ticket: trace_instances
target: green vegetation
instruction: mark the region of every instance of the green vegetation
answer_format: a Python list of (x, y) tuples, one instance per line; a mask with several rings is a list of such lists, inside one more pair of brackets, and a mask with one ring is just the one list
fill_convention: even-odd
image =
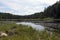
[[(8, 33), (11, 33), (7, 36), (9, 37), (1, 37), (0, 40), (60, 40), (60, 35), (56, 32), (51, 32), (53, 33), (46, 31), (47, 30), (40, 32), (42, 31), (38, 31), (34, 29), (31, 27), (30, 27), (23, 25), (17, 25), (14, 23), (7, 23), (9, 24), (2, 22), (0, 22), (0, 31), (4, 32), (8, 31)], [(23, 19), (27, 20), (27, 19), (31, 21), (32, 19), (34, 22), (34, 19), (38, 19), (36, 20), (38, 21), (42, 19), (44, 21), (54, 21), (52, 20), (56, 21), (57, 20), (59, 20), (58, 23), (59, 21), (60, 23), (60, 20), (58, 19), (60, 19), (60, 2), (56, 2), (56, 3), (48, 7), (42, 12), (37, 13), (30, 15), (20, 16), (22, 15), (18, 16), (20, 15), (13, 15), (9, 13), (1, 13), (0, 11), (0, 20), (4, 19)], [(14, 33), (12, 33), (12, 29), (10, 29), (14, 27), (16, 27), (16, 31), (15, 29)], [(55, 19), (56, 19), (56, 20), (53, 20)], [(16, 20), (18, 21), (20, 20)], [(59, 30), (58, 32), (60, 32)], [(15, 33), (16, 33), (16, 34), (15, 35)]]
[(4, 13), (0, 12), (0, 19), (38, 19), (51, 18), (56, 19), (60, 19), (60, 1), (58, 2), (57, 2), (54, 4), (46, 8), (45, 9), (43, 12), (38, 12), (34, 14), (30, 15), (20, 16), (22, 15), (13, 15), (9, 13)]
[(43, 20), (46, 21), (51, 22), (55, 19), (51, 18), (44, 18)]
[(9, 13), (4, 13), (0, 12), (0, 19), (40, 19), (51, 18), (50, 21), (53, 17), (53, 19), (60, 19), (60, 1), (58, 2), (55, 3), (55, 4), (48, 6), (50, 7), (44, 8), (46, 9), (42, 12), (38, 12), (34, 14), (22, 16), (20, 15), (13, 15)]
[[(60, 31), (59, 29), (58, 33), (59, 32), (58, 34), (56, 30), (56, 32), (51, 32), (53, 33), (46, 31), (48, 30), (43, 31), (39, 31), (34, 29), (31, 27), (29, 27), (25, 25), (20, 25), (22, 24), (18, 25), (14, 23), (10, 23), (0, 22), (0, 32), (8, 32), (9, 35), (6, 37), (1, 37), (0, 40), (60, 40), (60, 33), (59, 35)], [(38, 21), (42, 19), (44, 21), (53, 21), (55, 18), (56, 20), (54, 21), (58, 20), (59, 20), (58, 22), (60, 22), (60, 20), (59, 21), (60, 18), (60, 2), (56, 2), (56, 3), (48, 7), (42, 12), (37, 13), (30, 15), (20, 16), (22, 15), (18, 16), (20, 15), (13, 15), (9, 13), (1, 13), (0, 11), (0, 20), (4, 19), (23, 19), (27, 20), (27, 19), (31, 21), (32, 19), (34, 22), (34, 19), (38, 19), (36, 20)], [(15, 31), (12, 30), (12, 28), (14, 28), (15, 26)], [(16, 20), (18, 21), (20, 20)], [(12, 33), (12, 31), (13, 31), (13, 32)]]
[(6, 32), (5, 31), (11, 32), (11, 28), (14, 27), (16, 27), (16, 29), (17, 30), (13, 31), (17, 33), (15, 34), (10, 33), (12, 34), (7, 37), (1, 37), (0, 40), (60, 40), (60, 35), (55, 32), (51, 32), (53, 33), (51, 34), (52, 33), (45, 30), (46, 31), (40, 31), (36, 30), (31, 27), (25, 26), (27, 25), (20, 25), (22, 24), (18, 25), (14, 23), (7, 23), (9, 24), (0, 22), (0, 31)]

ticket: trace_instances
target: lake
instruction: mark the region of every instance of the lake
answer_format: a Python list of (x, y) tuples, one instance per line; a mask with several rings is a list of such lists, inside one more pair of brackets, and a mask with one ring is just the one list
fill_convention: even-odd
[(8, 23), (15, 23), (19, 25), (19, 24), (31, 26), (33, 28), (37, 30), (42, 30), (40, 31), (47, 29), (45, 30), (51, 31), (55, 31), (53, 30), (59, 29), (60, 31), (60, 23), (46, 23), (39, 21), (31, 21), (33, 22), (29, 21), (25, 21), (19, 22), (21, 21), (16, 22), (12, 21), (3, 21), (1, 22), (5, 24)]
[(43, 26), (38, 24), (38, 23), (26, 22), (18, 22), (15, 24), (18, 24), (19, 26), (19, 24), (31, 26), (33, 28), (37, 30), (42, 30), (40, 31), (45, 30), (45, 27)]

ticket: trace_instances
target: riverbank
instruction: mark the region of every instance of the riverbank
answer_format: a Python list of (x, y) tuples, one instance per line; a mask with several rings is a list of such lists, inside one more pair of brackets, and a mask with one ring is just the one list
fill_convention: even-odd
[[(52, 22), (48, 21), (27, 21), (30, 22), (41, 25), (49, 29), (50, 28), (51, 28), (55, 30), (60, 30), (60, 23), (55, 22), (51, 21)], [(2, 22), (4, 24), (9, 23), (16, 23), (18, 21), (0, 21), (0, 26)], [(23, 22), (28, 22), (26, 21), (20, 21)], [(19, 20), (18, 22), (20, 22)]]
[(60, 23), (51, 23), (47, 22), (49, 23), (40, 23), (40, 25), (42, 25), (49, 29), (50, 28), (56, 31), (56, 30), (59, 31), (60, 31)]
[(33, 21), (31, 22), (39, 25), (41, 25), (47, 28), (51, 28), (55, 30), (59, 30), (60, 32), (60, 22), (54, 21), (56, 22), (52, 21)]
[[(60, 40), (60, 36), (59, 38), (60, 35), (58, 33), (54, 32), (51, 32), (53, 33), (46, 31), (48, 30), (42, 31), (36, 30), (31, 27), (32, 26), (29, 27), (25, 25), (20, 25), (22, 24), (18, 25), (14, 23), (5, 23), (7, 24), (0, 23), (3, 25), (0, 25), (0, 33), (1, 31), (4, 32), (8, 31), (8, 33), (11, 33), (6, 37), (1, 37), (0, 40)], [(15, 29), (15, 32), (14, 30), (12, 34), (12, 30), (14, 29)]]

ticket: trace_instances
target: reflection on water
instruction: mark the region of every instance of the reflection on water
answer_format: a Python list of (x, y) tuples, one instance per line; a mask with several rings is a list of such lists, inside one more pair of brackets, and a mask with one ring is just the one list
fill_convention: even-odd
[(31, 22), (18, 22), (15, 24), (19, 24), (31, 26), (31, 27), (36, 29), (37, 30), (41, 30), (41, 31), (45, 29), (44, 26), (39, 25)]

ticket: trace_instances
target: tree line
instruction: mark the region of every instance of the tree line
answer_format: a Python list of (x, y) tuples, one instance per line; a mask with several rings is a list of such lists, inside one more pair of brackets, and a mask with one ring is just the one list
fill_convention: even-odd
[(58, 2), (57, 2), (54, 4), (46, 8), (45, 9), (43, 12), (33, 13), (35, 14), (29, 15), (22, 16), (20, 15), (13, 15), (9, 13), (4, 13), (0, 12), (0, 19), (40, 19), (47, 18), (60, 19), (60, 1)]

